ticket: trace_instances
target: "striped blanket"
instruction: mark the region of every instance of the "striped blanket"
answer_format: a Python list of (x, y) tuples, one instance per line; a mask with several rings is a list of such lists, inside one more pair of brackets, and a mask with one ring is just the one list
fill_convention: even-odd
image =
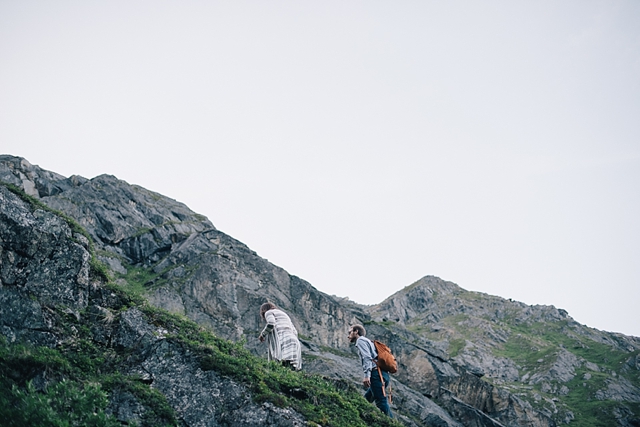
[(302, 369), (301, 346), (297, 337), (298, 333), (287, 314), (281, 310), (277, 309), (273, 309), (265, 312), (265, 317), (267, 324), (259, 336), (265, 337), (268, 345), (268, 360), (287, 361), (297, 370)]

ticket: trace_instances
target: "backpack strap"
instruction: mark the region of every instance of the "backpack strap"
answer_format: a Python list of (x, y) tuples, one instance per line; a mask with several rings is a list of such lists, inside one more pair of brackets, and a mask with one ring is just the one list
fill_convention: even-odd
[(384, 378), (382, 375), (382, 374), (381, 370), (379, 366), (377, 366), (377, 369), (379, 373), (381, 384), (382, 382), (382, 386), (383, 396), (386, 397), (387, 397), (385, 384), (384, 383)]
[[(369, 352), (372, 360), (377, 366), (376, 358), (377, 360), (376, 352), (377, 354), (377, 351), (372, 341), (367, 339), (366, 339), (369, 343), (368, 348), (369, 346)], [(359, 337), (358, 340), (359, 340), (365, 337)]]
[[(384, 377), (383, 377), (381, 369), (376, 361), (377, 357), (374, 357), (373, 349), (375, 348), (375, 343), (374, 345), (373, 341), (369, 340), (370, 344), (370, 349), (373, 362), (374, 361), (376, 365), (376, 369), (378, 370), (380, 379), (382, 383), (382, 386), (383, 396), (388, 398), (390, 405), (392, 402), (392, 396), (391, 381), (389, 381), (389, 394), (387, 397), (386, 387), (384, 381)], [(377, 349), (376, 352), (377, 354)]]

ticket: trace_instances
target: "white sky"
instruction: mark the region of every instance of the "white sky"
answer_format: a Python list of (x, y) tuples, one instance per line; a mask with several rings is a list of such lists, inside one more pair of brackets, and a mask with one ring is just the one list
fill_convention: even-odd
[(601, 329), (640, 336), (640, 3), (636, 1), (340, 1), (56, 1), (0, 0), (0, 152), (25, 157), (32, 163), (67, 176), (76, 174), (91, 178), (105, 172), (181, 201), (263, 256), (329, 294), (348, 296), (359, 303), (376, 303), (425, 275), (435, 275), (469, 289), (534, 304), (547, 304), (566, 309), (579, 322)]

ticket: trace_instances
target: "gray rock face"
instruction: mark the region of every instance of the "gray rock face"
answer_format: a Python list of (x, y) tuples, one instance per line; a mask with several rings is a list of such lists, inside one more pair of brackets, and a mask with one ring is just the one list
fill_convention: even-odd
[(605, 389), (598, 390), (595, 395), (598, 400), (610, 400), (630, 402), (640, 403), (640, 390), (636, 387), (628, 380), (625, 378), (619, 378), (615, 379), (611, 379), (607, 381), (607, 385)]
[(561, 349), (559, 353), (553, 356), (556, 359), (552, 363), (549, 369), (544, 371), (533, 374), (528, 380), (530, 384), (536, 384), (544, 381), (549, 382), (558, 382), (565, 383), (571, 380), (575, 377), (575, 368), (579, 367), (582, 363), (577, 356), (567, 350)]
[(79, 177), (66, 178), (53, 172), (46, 171), (36, 166), (32, 165), (25, 159), (8, 155), (0, 155), (0, 181), (12, 184), (23, 189), (28, 195), (38, 197), (48, 196), (58, 194), (70, 188), (77, 182), (82, 181), (86, 181), (86, 179)]
[[(257, 308), (268, 299), (288, 312), (301, 335), (305, 370), (360, 383), (359, 361), (346, 339), (347, 325), (364, 322), (371, 335), (389, 343), (402, 367), (394, 379), (394, 409), (406, 426), (483, 426), (550, 426), (571, 421), (575, 415), (561, 400), (575, 391), (575, 381), (589, 371), (609, 376), (591, 397), (621, 403), (611, 416), (621, 426), (640, 417), (623, 403), (637, 401), (638, 382), (613, 377), (611, 364), (589, 356), (588, 348), (602, 346), (623, 356), (616, 375), (637, 375), (640, 339), (590, 329), (578, 324), (563, 310), (548, 306), (533, 306), (469, 291), (429, 275), (379, 304), (366, 307), (319, 292), (307, 282), (266, 261), (242, 243), (216, 229), (210, 221), (176, 201), (104, 174), (90, 180), (80, 177), (65, 178), (12, 156), (0, 156), (0, 180), (13, 184), (77, 221), (93, 238), (99, 259), (109, 268), (115, 280), (124, 283), (138, 280), (151, 304), (188, 317), (225, 338), (246, 341), (246, 347), (258, 355), (267, 352), (255, 338), (263, 325)], [(163, 338), (163, 332), (145, 322), (140, 313), (125, 311), (112, 320), (102, 301), (88, 302), (90, 288), (87, 245), (53, 214), (43, 211), (30, 215), (21, 212), (20, 203), (6, 212), (3, 204), (1, 285), (2, 334), (15, 339), (23, 334), (55, 346), (55, 337), (47, 331), (47, 312), (20, 290), (30, 289), (52, 303), (66, 303), (73, 310), (83, 309), (101, 325), (93, 330), (94, 340), (118, 347), (147, 349), (143, 360), (134, 368), (158, 387), (193, 425), (261, 425), (265, 422), (284, 423), (267, 425), (298, 425), (299, 416), (272, 407), (251, 404), (246, 391), (240, 385), (230, 386), (226, 410), (210, 403), (206, 390), (187, 393), (192, 380), (208, 383), (222, 380), (192, 364), (188, 355)], [(112, 403), (112, 411), (125, 421), (138, 419), (145, 409), (124, 391)], [(41, 253), (38, 247), (19, 241), (23, 248), (7, 246), (3, 238), (20, 232), (30, 241), (62, 242), (54, 252)], [(59, 274), (65, 287), (52, 293), (46, 283), (47, 274)], [(226, 421), (236, 409), (251, 406), (251, 417)], [(5, 190), (1, 195), (15, 201), (13, 194)], [(209, 424), (197, 424), (196, 419), (208, 420)], [(65, 269), (62, 259), (72, 260)]]
[(90, 180), (78, 180), (76, 185), (64, 191), (64, 197), (59, 193), (41, 196), (43, 201), (52, 208), (66, 213), (78, 221), (89, 233), (100, 246), (108, 248), (136, 263), (143, 261), (150, 263), (156, 262), (176, 244), (195, 232), (215, 228), (207, 219), (190, 211), (187, 207), (180, 203), (139, 187), (129, 185), (112, 176), (103, 175)]
[(24, 339), (43, 345), (55, 345), (56, 339), (52, 332), (50, 319), (47, 306), (63, 304), (73, 311), (85, 308), (88, 304), (89, 286), (89, 254), (83, 245), (75, 241), (70, 227), (59, 217), (49, 212), (37, 209), (33, 210), (4, 186), (0, 186), (0, 244), (0, 323), (4, 335), (12, 341)]

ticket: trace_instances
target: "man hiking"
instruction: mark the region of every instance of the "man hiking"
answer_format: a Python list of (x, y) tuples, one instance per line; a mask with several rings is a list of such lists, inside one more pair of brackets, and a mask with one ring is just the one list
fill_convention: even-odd
[(348, 335), (350, 342), (355, 344), (361, 359), (363, 372), (363, 385), (367, 390), (364, 397), (370, 402), (375, 401), (376, 406), (384, 413), (390, 417), (394, 418), (386, 396), (385, 389), (390, 382), (389, 373), (378, 369), (376, 363), (378, 355), (374, 345), (371, 340), (365, 337), (366, 331), (364, 327), (358, 324), (351, 326)]

